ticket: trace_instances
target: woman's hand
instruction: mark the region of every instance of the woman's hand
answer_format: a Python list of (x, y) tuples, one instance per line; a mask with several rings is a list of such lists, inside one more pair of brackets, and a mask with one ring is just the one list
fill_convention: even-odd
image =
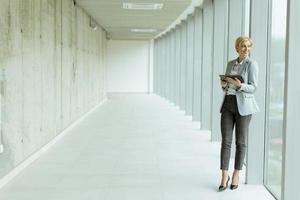
[(225, 89), (227, 87), (228, 83), (226, 81), (222, 80), (221, 79), (220, 83), (223, 89)]
[(241, 85), (241, 81), (237, 78), (233, 79), (229, 77), (227, 77), (224, 79), (228, 82), (226, 83), (230, 83), (236, 86), (238, 90), (239, 88), (240, 90)]

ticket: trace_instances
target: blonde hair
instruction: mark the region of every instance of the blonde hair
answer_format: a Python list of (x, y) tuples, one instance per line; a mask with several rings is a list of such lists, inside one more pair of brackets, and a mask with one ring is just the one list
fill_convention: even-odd
[(245, 42), (249, 41), (250, 45), (251, 48), (253, 46), (253, 42), (249, 37), (243, 36), (241, 36), (237, 38), (235, 42), (235, 45), (236, 51), (240, 45)]

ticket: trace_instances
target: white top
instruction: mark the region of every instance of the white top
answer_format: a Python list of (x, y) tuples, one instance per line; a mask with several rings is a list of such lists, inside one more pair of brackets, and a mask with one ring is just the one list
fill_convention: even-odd
[[(236, 61), (230, 73), (230, 75), (239, 75), (238, 72), (239, 67), (242, 65), (245, 59), (244, 59), (239, 63), (238, 64), (238, 59), (236, 59)], [(229, 82), (228, 87), (226, 93), (226, 95), (236, 95), (236, 88), (237, 90), (236, 86), (230, 83)]]

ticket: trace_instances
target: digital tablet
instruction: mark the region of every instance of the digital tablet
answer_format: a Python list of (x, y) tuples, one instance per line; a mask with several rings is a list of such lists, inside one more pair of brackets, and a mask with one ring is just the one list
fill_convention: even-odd
[(238, 78), (241, 82), (242, 84), (244, 81), (241, 75), (219, 75), (221, 80), (225, 80), (226, 77), (232, 78), (233, 79)]

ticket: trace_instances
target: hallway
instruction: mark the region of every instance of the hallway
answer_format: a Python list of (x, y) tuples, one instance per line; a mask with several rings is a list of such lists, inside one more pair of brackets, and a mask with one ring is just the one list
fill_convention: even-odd
[[(8, 184), (0, 190), (0, 200), (34, 200), (38, 199), (49, 200), (182, 200), (223, 200), (227, 199), (234, 200), (248, 200), (252, 199), (261, 200), (272, 200), (273, 198), (262, 185), (249, 185), (241, 184), (237, 191), (227, 190), (221, 193), (217, 191), (219, 180), (219, 142), (210, 142), (210, 132), (199, 130), (199, 122), (193, 122), (180, 111), (158, 96), (137, 94), (124, 96), (120, 95), (112, 95), (107, 102), (96, 110), (77, 125), (64, 137)], [(244, 184), (244, 175), (239, 182)]]

